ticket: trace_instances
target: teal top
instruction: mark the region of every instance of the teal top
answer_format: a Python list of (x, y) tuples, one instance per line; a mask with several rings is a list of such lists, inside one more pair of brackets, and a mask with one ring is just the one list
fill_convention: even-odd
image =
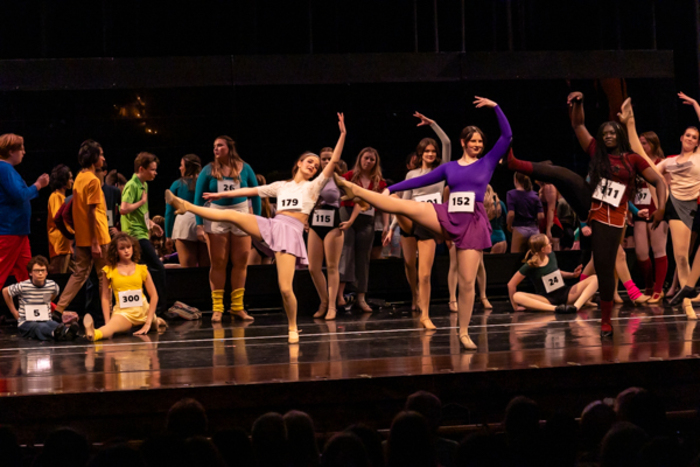
[[(203, 193), (207, 192), (218, 193), (218, 180), (211, 175), (212, 165), (211, 163), (202, 169), (197, 179), (194, 205), (203, 206), (206, 202), (203, 198)], [(239, 175), (240, 181), (240, 188), (253, 187), (259, 186), (254, 172), (248, 164), (244, 162), (243, 167)], [(246, 197), (236, 197), (234, 198), (224, 198), (217, 200), (211, 201), (211, 203), (223, 206), (229, 206), (248, 201)], [(255, 215), (260, 215), (261, 211), (261, 202), (260, 197), (256, 196), (251, 198), (253, 211)], [(202, 217), (196, 216), (197, 225), (203, 225)], [(229, 181), (235, 181), (230, 177), (223, 177), (222, 180)]]
[[(188, 182), (186, 179), (180, 178), (171, 185), (170, 190), (174, 195), (182, 199), (191, 203), (194, 203), (195, 194), (195, 190), (190, 190)], [(166, 238), (171, 238), (175, 220), (176, 217), (174, 208), (170, 205), (166, 203), (165, 220), (165, 234)], [(194, 180), (192, 180), (193, 184), (194, 186)]]

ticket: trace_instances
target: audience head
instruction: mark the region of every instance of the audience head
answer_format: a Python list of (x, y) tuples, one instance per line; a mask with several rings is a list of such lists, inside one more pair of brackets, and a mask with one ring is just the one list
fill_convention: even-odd
[(167, 432), (184, 438), (189, 438), (195, 436), (205, 436), (207, 432), (208, 419), (204, 408), (200, 402), (190, 398), (185, 398), (175, 403), (169, 410), (167, 415), (166, 426)]
[(189, 467), (186, 450), (181, 438), (172, 434), (160, 434), (149, 438), (142, 445), (140, 450), (145, 461), (148, 467)]
[(616, 414), (612, 407), (599, 400), (591, 403), (584, 409), (581, 415), (580, 425), (581, 429), (581, 444), (584, 450), (591, 452), (598, 451), (603, 438), (615, 422)]
[(64, 164), (60, 164), (52, 169), (49, 183), (51, 190), (66, 189), (71, 189), (73, 184), (73, 176), (70, 169)]
[(486, 137), (482, 130), (475, 126), (467, 126), (462, 131), (460, 135), (460, 141), (464, 152), (471, 157), (477, 158), (483, 154), (484, 147), (486, 143)]
[(86, 438), (81, 434), (69, 428), (61, 428), (49, 434), (45, 441), (43, 449), (37, 459), (37, 464), (43, 467), (78, 467), (85, 466), (89, 458), (90, 452), (90, 446)]
[(503, 446), (499, 444), (496, 438), (491, 433), (475, 433), (466, 437), (459, 445), (455, 453), (454, 465), (462, 467), (503, 467), (507, 464), (504, 461)]
[(9, 162), (14, 166), (20, 164), (25, 154), (23, 137), (18, 135), (9, 133), (7, 134), (0, 135), (0, 159)]
[(134, 164), (134, 171), (142, 180), (147, 182), (154, 180), (157, 174), (157, 170), (159, 163), (159, 159), (155, 155), (148, 152), (140, 152), (135, 159)]
[(321, 465), (324, 467), (370, 467), (369, 461), (365, 447), (360, 439), (355, 434), (344, 432), (335, 435), (327, 442), (324, 448)]
[(309, 180), (315, 176), (320, 170), (321, 164), (321, 160), (318, 155), (310, 152), (305, 152), (297, 160), (292, 169), (292, 178), (296, 177), (297, 173), (301, 173), (305, 180)]
[(666, 417), (665, 410), (660, 400), (654, 395), (644, 389), (633, 387), (621, 392), (616, 399), (617, 420), (630, 422), (643, 429), (650, 437), (664, 432), (666, 428)]
[(424, 417), (417, 412), (403, 411), (394, 418), (391, 427), (387, 447), (387, 467), (415, 467), (437, 466), (437, 459), (432, 437), (428, 423)]
[(441, 156), (440, 149), (436, 141), (432, 138), (423, 138), (419, 143), (416, 149), (416, 153), (420, 161), (420, 165), (424, 163), (431, 169), (441, 165)]
[(504, 424), (505, 430), (510, 440), (511, 439), (529, 438), (539, 432), (540, 411), (538, 405), (532, 400), (523, 396), (517, 396), (510, 401), (506, 409)]
[(647, 439), (646, 433), (640, 428), (628, 422), (619, 422), (611, 428), (602, 441), (600, 460), (600, 467), (634, 467), (638, 465), (639, 459), (639, 454)]
[(307, 413), (299, 411), (291, 411), (286, 413), (283, 417), (287, 433), (289, 452), (289, 460), (293, 466), (315, 466), (319, 464), (319, 453), (316, 441), (314, 425), (312, 420)]
[(344, 432), (352, 433), (360, 439), (365, 448), (369, 461), (371, 467), (384, 467), (385, 463), (383, 446), (382, 445), (382, 439), (377, 431), (363, 424), (356, 424), (347, 428)]
[(418, 392), (411, 394), (406, 401), (405, 410), (419, 413), (425, 418), (428, 423), (431, 432), (436, 433), (440, 425), (442, 414), (442, 407), (440, 399), (435, 395), (426, 391), (418, 391)]
[(146, 464), (140, 452), (125, 443), (121, 443), (109, 446), (102, 449), (88, 464), (89, 467), (121, 467), (125, 466), (134, 467), (146, 467)]
[(283, 418), (279, 413), (270, 412), (258, 418), (254, 423), (252, 429), (252, 436), (253, 452), (259, 467), (267, 467), (286, 466), (288, 457), (287, 434), (285, 423)]
[(185, 441), (185, 449), (187, 460), (187, 464), (191, 466), (206, 467), (226, 467), (226, 464), (214, 444), (204, 436), (198, 435), (190, 438)]
[(229, 466), (250, 467), (255, 467), (255, 462), (252, 445), (247, 433), (241, 427), (232, 429), (219, 431), (212, 436), (212, 441), (217, 448), (223, 459)]
[(140, 245), (136, 239), (125, 232), (118, 232), (107, 247), (106, 263), (111, 267), (115, 267), (121, 258), (137, 263), (139, 262), (141, 253)]
[(105, 159), (103, 150), (100, 144), (93, 140), (87, 140), (80, 144), (78, 159), (79, 165), (83, 168), (89, 168), (94, 166), (96, 168), (102, 168)]

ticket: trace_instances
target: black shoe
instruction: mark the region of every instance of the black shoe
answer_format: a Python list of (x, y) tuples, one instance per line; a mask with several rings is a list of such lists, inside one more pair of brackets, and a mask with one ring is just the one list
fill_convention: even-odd
[(58, 312), (54, 310), (51, 314), (51, 319), (56, 322), (60, 324), (64, 324), (63, 323), (62, 313)]
[(66, 329), (64, 325), (60, 324), (53, 332), (53, 337), (56, 342), (60, 342), (65, 340), (65, 335)]
[(613, 336), (613, 331), (612, 329), (610, 330), (601, 330), (600, 333), (600, 337), (603, 338), (609, 338)]
[(73, 322), (68, 328), (64, 326), (63, 335), (63, 340), (66, 341), (72, 341), (76, 339), (78, 335), (80, 328), (79, 324), (77, 322)]
[(695, 289), (688, 286), (685, 286), (671, 299), (670, 304), (671, 306), (675, 306), (680, 305), (682, 301), (686, 298), (695, 298), (698, 294)]
[(576, 307), (572, 305), (563, 304), (559, 304), (561, 305), (556, 306), (555, 311), (556, 314), (574, 314), (578, 311)]

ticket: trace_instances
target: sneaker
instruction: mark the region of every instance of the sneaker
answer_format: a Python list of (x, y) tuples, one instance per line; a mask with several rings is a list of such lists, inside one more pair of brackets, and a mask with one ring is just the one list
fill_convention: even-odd
[(54, 341), (59, 342), (66, 340), (64, 336), (66, 328), (63, 324), (59, 324), (59, 326), (53, 331), (53, 335)]
[(62, 313), (56, 311), (52, 311), (51, 315), (51, 319), (56, 322), (60, 324), (64, 323), (63, 322), (63, 318)]
[(173, 306), (176, 307), (186, 310), (194, 314), (199, 316), (199, 318), (201, 318), (201, 314), (200, 310), (194, 307), (185, 304), (185, 303), (178, 301), (176, 301)]
[(174, 306), (168, 309), (168, 313), (177, 317), (185, 320), (190, 321), (201, 319), (202, 316), (187, 309), (179, 307), (174, 305)]
[(74, 322), (68, 326), (69, 327), (64, 326), (63, 335), (63, 341), (72, 341), (76, 339), (78, 335), (80, 328), (79, 324), (76, 322)]

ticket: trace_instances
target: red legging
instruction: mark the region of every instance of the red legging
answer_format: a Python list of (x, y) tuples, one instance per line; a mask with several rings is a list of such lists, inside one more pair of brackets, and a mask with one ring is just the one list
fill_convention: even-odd
[(14, 275), (18, 282), (30, 279), (26, 268), (31, 258), (31, 251), (28, 236), (4, 235), (0, 235), (0, 288), (3, 287), (9, 275)]

